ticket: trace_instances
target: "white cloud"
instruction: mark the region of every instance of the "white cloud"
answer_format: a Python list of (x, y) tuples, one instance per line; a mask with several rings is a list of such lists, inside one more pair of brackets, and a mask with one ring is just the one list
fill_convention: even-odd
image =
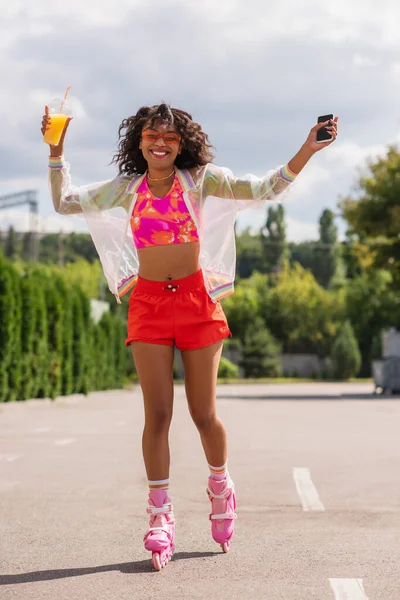
[(290, 218), (286, 218), (287, 232), (287, 240), (294, 242), (299, 242), (307, 240), (317, 240), (319, 236), (318, 227), (318, 223), (306, 223)]
[(37, 217), (25, 210), (10, 209), (1, 211), (0, 230), (7, 231), (11, 225), (19, 232), (35, 231), (38, 233), (53, 233), (60, 232), (69, 233), (74, 231), (79, 232), (88, 232), (85, 222), (77, 216), (70, 217), (56, 214), (48, 216), (39, 215)]
[(378, 65), (378, 61), (367, 56), (359, 54), (355, 54), (353, 57), (353, 62), (354, 66), (359, 67), (374, 67)]
[(333, 144), (329, 154), (325, 155), (325, 162), (329, 167), (330, 165), (335, 172), (345, 169), (352, 172), (357, 168), (365, 166), (368, 159), (384, 155), (386, 150), (385, 146), (380, 144), (362, 147), (353, 141), (348, 141), (334, 146)]
[[(61, 94), (59, 90), (42, 89), (38, 88), (30, 91), (28, 97), (31, 102), (37, 106), (37, 108), (43, 112), (44, 107), (53, 99), (60, 97), (63, 99), (65, 95)], [(90, 115), (88, 111), (84, 106), (81, 100), (70, 93), (67, 98), (67, 102), (72, 110), (74, 119), (90, 119)]]
[(400, 62), (396, 62), (391, 65), (391, 68), (393, 75), (400, 78)]
[(81, 23), (93, 27), (118, 25), (125, 17), (127, 12), (143, 4), (143, 0), (116, 0), (112, 3), (107, 0), (97, 0), (95, 8), (92, 4), (83, 2), (80, 0), (68, 0), (68, 2), (55, 2), (51, 0), (35, 0), (35, 2), (29, 2), (29, 0), (15, 0), (11, 3), (6, 0), (1, 0), (0, 5), (0, 9), (7, 15), (9, 20), (17, 19), (24, 17), (34, 22), (36, 20), (45, 23), (55, 17), (78, 17)]
[[(98, 0), (96, 7), (78, 0), (65, 3), (46, 0), (0, 0), (2, 19), (0, 34), (0, 70), (3, 76), (0, 91), (0, 115), (2, 138), (0, 145), (0, 192), (38, 189), (41, 215), (45, 227), (56, 227), (67, 218), (55, 215), (46, 187), (47, 150), (39, 133), (44, 104), (62, 94), (69, 83), (75, 118), (68, 131), (67, 158), (71, 162), (73, 183), (79, 184), (111, 178), (116, 169), (108, 165), (116, 146), (118, 127), (122, 119), (134, 113), (140, 105), (165, 99), (188, 110), (200, 121), (218, 150), (216, 162), (232, 168), (237, 174), (250, 171), (259, 174), (290, 159), (302, 143), (318, 115), (332, 110), (340, 115), (340, 136), (337, 143), (313, 158), (286, 203), (290, 236), (312, 235), (323, 207), (336, 208), (338, 196), (347, 194), (357, 177), (357, 170), (369, 156), (383, 153), (388, 142), (399, 141), (398, 97), (400, 92), (399, 33), (400, 6), (397, 0), (386, 0), (376, 8), (376, 0), (338, 0), (326, 4), (318, 0), (284, 0), (272, 4), (259, 0), (205, 0), (190, 3), (185, 0)], [(256, 227), (262, 216), (248, 212), (238, 219)]]
[(17, 33), (39, 35), (53, 25), (55, 19), (73, 19), (82, 26), (94, 28), (121, 26), (129, 16), (140, 11), (148, 12), (156, 29), (158, 12), (166, 7), (173, 13), (177, 14), (185, 10), (196, 20), (220, 27), (219, 36), (225, 39), (232, 39), (238, 42), (249, 39), (253, 40), (265, 36), (282, 36), (303, 35), (314, 39), (338, 42), (360, 39), (365, 40), (369, 35), (374, 44), (399, 44), (398, 19), (400, 11), (397, 0), (386, 0), (377, 7), (376, 0), (339, 0), (323, 4), (318, 0), (304, 0), (300, 3), (295, 0), (283, 0), (278, 3), (266, 3), (262, 0), (204, 0), (200, 3), (189, 3), (185, 0), (115, 0), (111, 3), (107, 0), (97, 0), (95, 10), (91, 4), (76, 0), (65, 2), (54, 2), (50, 0), (15, 0), (11, 3), (7, 0), (0, 0), (0, 10), (8, 25), (7, 30), (13, 29)]
[[(317, 240), (319, 235), (318, 232), (318, 222), (311, 223), (296, 219), (286, 215), (285, 221), (286, 223), (286, 232), (287, 240), (291, 242), (299, 242), (307, 240)], [(238, 234), (242, 233), (244, 230), (248, 229), (253, 236), (259, 234), (260, 230), (264, 225), (266, 220), (266, 210), (261, 211), (247, 210), (239, 214), (236, 229)]]

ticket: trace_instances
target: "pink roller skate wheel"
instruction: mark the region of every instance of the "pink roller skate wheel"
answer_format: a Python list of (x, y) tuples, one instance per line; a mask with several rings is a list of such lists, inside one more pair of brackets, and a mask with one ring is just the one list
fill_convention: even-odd
[(153, 556), (152, 560), (155, 570), (160, 571), (161, 571), (162, 566), (160, 561), (160, 557), (159, 553), (154, 553)]

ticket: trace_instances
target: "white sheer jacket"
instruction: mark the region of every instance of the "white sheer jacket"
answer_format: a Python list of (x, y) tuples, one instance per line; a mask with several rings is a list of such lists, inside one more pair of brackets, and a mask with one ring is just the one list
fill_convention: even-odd
[[(296, 176), (287, 165), (271, 170), (263, 178), (250, 175), (235, 177), (230, 170), (210, 163), (203, 167), (191, 170), (176, 170), (183, 189), (185, 202), (199, 232), (200, 246), (199, 260), (207, 290), (214, 303), (233, 293), (236, 261), (234, 226), (237, 212), (247, 208), (262, 207), (266, 201), (280, 200), (290, 188)], [(62, 158), (49, 158), (49, 187), (56, 213), (67, 215), (83, 213), (90, 233), (99, 256), (110, 291), (115, 295), (117, 301), (136, 284), (139, 267), (138, 254), (134, 244), (130, 221), (137, 195), (137, 190), (145, 175), (126, 176), (121, 174), (113, 179), (78, 187), (72, 184), (69, 164)]]

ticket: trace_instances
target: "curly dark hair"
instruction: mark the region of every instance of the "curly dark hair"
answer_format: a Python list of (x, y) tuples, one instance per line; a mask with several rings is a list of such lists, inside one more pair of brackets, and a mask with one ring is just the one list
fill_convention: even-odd
[(119, 174), (133, 175), (144, 174), (148, 166), (139, 147), (142, 132), (145, 125), (152, 127), (156, 124), (164, 124), (173, 125), (182, 137), (181, 145), (182, 150), (175, 160), (176, 167), (180, 169), (187, 169), (205, 165), (212, 161), (214, 157), (210, 150), (213, 146), (209, 143), (208, 136), (202, 130), (200, 125), (194, 121), (190, 114), (177, 108), (171, 108), (166, 102), (159, 105), (141, 107), (135, 115), (123, 120), (118, 132), (119, 136), (118, 149), (111, 163), (116, 163), (119, 168)]

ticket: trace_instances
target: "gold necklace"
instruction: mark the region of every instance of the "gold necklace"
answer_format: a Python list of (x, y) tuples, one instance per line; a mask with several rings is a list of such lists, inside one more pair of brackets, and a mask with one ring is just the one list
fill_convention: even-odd
[(168, 176), (161, 178), (153, 178), (148, 175), (150, 174), (147, 174), (147, 179), (153, 181), (161, 181), (165, 180), (169, 178), (175, 173), (175, 168)]

